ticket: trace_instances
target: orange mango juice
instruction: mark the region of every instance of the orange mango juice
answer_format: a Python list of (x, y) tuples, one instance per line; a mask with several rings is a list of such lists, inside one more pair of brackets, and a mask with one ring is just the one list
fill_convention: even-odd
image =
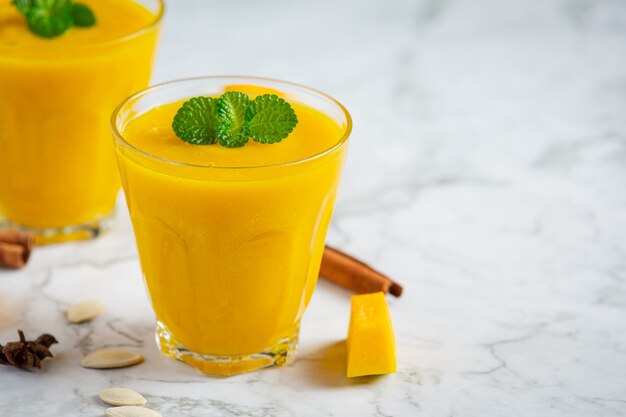
[(150, 76), (162, 5), (155, 0), (156, 10), (151, 10), (132, 0), (81, 0), (95, 11), (97, 22), (92, 28), (73, 28), (59, 37), (50, 39), (38, 37), (29, 31), (25, 19), (8, 0), (0, 0), (0, 178), (0, 217), (5, 217), (12, 226), (53, 234), (74, 227), (98, 228), (99, 221), (111, 213), (120, 184), (115, 161), (115, 153), (110, 141), (109, 116), (119, 101), (148, 84)]
[[(118, 139), (118, 156), (123, 185), (136, 236), (142, 268), (159, 325), (159, 343), (162, 351), (190, 363), (210, 374), (228, 375), (290, 360), (296, 343), (300, 319), (311, 297), (318, 276), (326, 232), (331, 218), (346, 148), (349, 120), (338, 122), (322, 112), (299, 102), (297, 97), (287, 95), (300, 122), (290, 136), (278, 144), (266, 145), (250, 141), (241, 148), (227, 148), (217, 145), (190, 145), (178, 139), (172, 131), (171, 122), (182, 101), (159, 106), (132, 118), (123, 128), (121, 134), (126, 144)], [(239, 86), (236, 90), (252, 94), (266, 90), (260, 87)], [(255, 354), (270, 355), (268, 361), (259, 360)]]

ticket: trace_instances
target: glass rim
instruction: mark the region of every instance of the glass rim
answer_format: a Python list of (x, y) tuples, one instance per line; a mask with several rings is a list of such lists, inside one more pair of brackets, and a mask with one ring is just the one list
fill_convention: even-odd
[[(165, 0), (154, 0), (158, 2), (159, 8), (154, 17), (150, 22), (127, 34), (122, 35), (109, 39), (98, 41), (76, 44), (63, 45), (62, 49), (71, 50), (106, 46), (124, 42), (138, 37), (159, 25), (163, 18), (166, 9)], [(44, 50), (50, 46), (46, 44), (36, 45), (30, 45), (8, 44), (0, 42), (0, 48), (19, 48), (23, 50)]]
[[(346, 144), (352, 130), (352, 118), (347, 109), (338, 101), (329, 95), (318, 90), (301, 84), (265, 77), (228, 75), (214, 75), (208, 76), (188, 77), (169, 81), (153, 85), (134, 94), (123, 100), (114, 110), (110, 120), (111, 126), (116, 143), (127, 148), (131, 151), (146, 158), (170, 165), (193, 168), (204, 169), (231, 170), (245, 170), (292, 166), (316, 160), (339, 149)], [(118, 128), (116, 119), (119, 114), (128, 103), (162, 89), (193, 81), (212, 80), (233, 79), (276, 83), (287, 87), (296, 88), (316, 95), (330, 102), (340, 110), (346, 119), (346, 125), (340, 137), (332, 146), (314, 154), (298, 159), (275, 163), (237, 166), (227, 165), (204, 165), (177, 161), (161, 157), (145, 151), (128, 142)]]

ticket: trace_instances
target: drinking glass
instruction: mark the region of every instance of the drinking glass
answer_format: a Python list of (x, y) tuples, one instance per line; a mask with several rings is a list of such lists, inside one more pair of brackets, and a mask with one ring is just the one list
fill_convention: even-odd
[[(164, 354), (181, 360), (208, 374), (221, 376), (237, 374), (272, 365), (283, 365), (293, 360), (298, 337), (300, 321), (312, 295), (318, 276), (327, 230), (331, 217), (351, 127), (350, 115), (343, 106), (329, 96), (309, 88), (285, 82), (258, 78), (234, 77), (205, 77), (170, 82), (144, 90), (123, 102), (112, 115), (112, 123), (122, 183), (135, 233), (143, 274), (157, 320), (157, 344)], [(227, 89), (243, 85), (278, 91), (290, 102), (303, 104), (318, 111), (336, 123), (339, 133), (330, 147), (290, 162), (247, 166), (197, 165), (161, 158), (135, 146), (125, 136), (125, 128), (136, 117), (156, 107), (195, 96), (219, 94)]]
[(0, 226), (35, 232), (39, 244), (94, 237), (108, 227), (120, 185), (114, 149), (111, 144), (109, 120), (111, 112), (121, 100), (148, 85), (164, 6), (162, 0), (136, 0), (138, 4), (146, 8), (153, 16), (149, 23), (132, 33), (110, 40), (77, 44), (68, 44), (55, 39), (36, 45), (14, 45), (0, 42)]

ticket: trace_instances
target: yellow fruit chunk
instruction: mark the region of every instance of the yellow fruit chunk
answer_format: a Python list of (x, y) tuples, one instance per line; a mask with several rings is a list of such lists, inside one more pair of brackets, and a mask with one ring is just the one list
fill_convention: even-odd
[(347, 377), (396, 373), (396, 352), (394, 332), (386, 299), (383, 292), (351, 296), (351, 314), (347, 344)]

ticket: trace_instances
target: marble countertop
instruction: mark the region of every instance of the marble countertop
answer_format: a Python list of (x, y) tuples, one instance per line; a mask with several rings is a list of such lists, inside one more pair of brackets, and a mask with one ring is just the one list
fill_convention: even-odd
[[(95, 241), (39, 248), (25, 270), (0, 272), (0, 341), (11, 340), (17, 327), (32, 335), (49, 330), (62, 341), (41, 372), (26, 372), (10, 368), (0, 368), (0, 416), (103, 416), (97, 390), (112, 385), (137, 389), (163, 417), (184, 416), (596, 416), (626, 416), (626, 53), (626, 3), (615, 0), (502, 1), (464, 0), (259, 2), (245, 1), (170, 0), (153, 81), (207, 74), (251, 74), (310, 84), (335, 96), (351, 110), (355, 122), (351, 148), (328, 241), (384, 270), (406, 286), (403, 298), (390, 302), (398, 339), (398, 374), (356, 381), (344, 378), (344, 348), (349, 312), (349, 293), (322, 281), (303, 320), (298, 358), (294, 365), (223, 379), (207, 378), (185, 365), (159, 355), (153, 340), (153, 318), (144, 290), (129, 220), (120, 198), (115, 231)], [(104, 346), (130, 346), (147, 356), (143, 365), (120, 370), (95, 371), (78, 366), (83, 353)], [(73, 301), (97, 297), (106, 305), (106, 313), (89, 324), (69, 327), (62, 313)]]

